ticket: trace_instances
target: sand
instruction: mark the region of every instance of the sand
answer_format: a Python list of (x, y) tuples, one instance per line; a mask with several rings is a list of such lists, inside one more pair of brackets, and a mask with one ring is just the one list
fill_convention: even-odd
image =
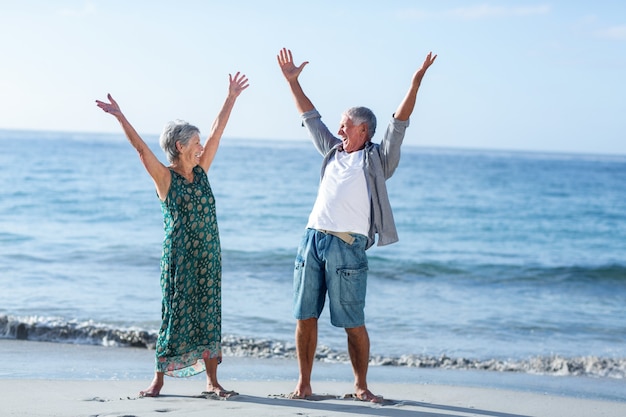
[(154, 352), (144, 349), (101, 347), (0, 339), (0, 416), (308, 416), (338, 417), (352, 415), (401, 417), (415, 416), (434, 417), (469, 416), (522, 417), (571, 417), (626, 416), (626, 381), (606, 378), (597, 379), (578, 377), (530, 375), (526, 374), (482, 371), (435, 370), (399, 367), (371, 366), (368, 376), (371, 391), (386, 398), (383, 404), (366, 403), (342, 397), (352, 392), (352, 378), (349, 364), (317, 362), (314, 367), (313, 389), (316, 394), (311, 400), (294, 400), (285, 398), (295, 386), (297, 367), (296, 360), (226, 357), (219, 370), (220, 381), (226, 389), (239, 391), (240, 395), (227, 400), (212, 399), (201, 395), (205, 382), (203, 374), (186, 379), (167, 378), (159, 398), (140, 398), (137, 393), (149, 385), (152, 375)]
[(292, 381), (226, 381), (225, 387), (239, 391), (240, 395), (226, 400), (210, 399), (201, 395), (201, 380), (167, 380), (163, 395), (157, 398), (139, 398), (136, 392), (143, 387), (142, 381), (62, 380), (2, 379), (0, 383), (2, 398), (1, 415), (6, 416), (259, 416), (325, 416), (330, 417), (351, 415), (403, 417), (413, 416), (434, 417), (465, 416), (529, 417), (533, 416), (570, 417), (626, 416), (626, 402), (603, 401), (506, 390), (453, 386), (391, 383), (377, 384), (377, 392), (386, 398), (382, 405), (340, 398), (350, 389), (350, 383), (322, 381), (324, 391), (311, 400), (293, 400), (282, 397), (294, 387)]

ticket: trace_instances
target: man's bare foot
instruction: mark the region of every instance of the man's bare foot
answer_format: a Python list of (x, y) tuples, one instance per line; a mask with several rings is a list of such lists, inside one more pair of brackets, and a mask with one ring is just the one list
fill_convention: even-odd
[(150, 387), (147, 389), (139, 393), (140, 397), (157, 397), (160, 395), (160, 391), (164, 383), (160, 383), (156, 381), (153, 381)]
[(302, 386), (298, 385), (294, 391), (288, 395), (289, 400), (290, 399), (305, 399), (313, 394), (310, 386)]
[(358, 391), (354, 394), (354, 398), (360, 401), (376, 403), (382, 403), (383, 401), (383, 397), (374, 395), (371, 391), (367, 390), (360, 390), (362, 391)]

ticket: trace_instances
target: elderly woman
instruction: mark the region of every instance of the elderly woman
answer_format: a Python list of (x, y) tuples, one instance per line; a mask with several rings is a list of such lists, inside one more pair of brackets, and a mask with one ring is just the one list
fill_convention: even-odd
[(129, 122), (114, 99), (108, 95), (109, 102), (96, 101), (99, 108), (116, 117), (131, 144), (137, 151), (141, 161), (154, 182), (163, 212), (165, 235), (161, 262), (162, 320), (156, 347), (156, 367), (155, 376), (150, 386), (139, 395), (154, 397), (159, 395), (164, 383), (164, 375), (183, 377), (197, 374), (206, 371), (207, 379), (206, 393), (226, 398), (237, 393), (223, 389), (217, 378), (217, 367), (221, 360), (221, 253), (214, 198), (207, 176), (208, 171), (213, 161), (236, 98), (249, 86), (247, 77), (238, 72), (235, 76), (229, 75), (229, 86), (227, 98), (213, 125), (205, 144), (201, 145), (199, 128), (178, 120), (166, 125), (160, 139), (160, 145), (166, 154), (170, 165), (166, 166), (160, 162)]

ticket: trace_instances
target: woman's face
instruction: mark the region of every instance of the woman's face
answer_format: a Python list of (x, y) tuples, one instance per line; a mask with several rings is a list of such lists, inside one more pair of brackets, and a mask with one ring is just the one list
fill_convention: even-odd
[(195, 134), (189, 142), (185, 145), (180, 144), (180, 154), (179, 159), (184, 161), (193, 163), (194, 166), (199, 164), (201, 155), (204, 149), (200, 141), (200, 138), (198, 134)]

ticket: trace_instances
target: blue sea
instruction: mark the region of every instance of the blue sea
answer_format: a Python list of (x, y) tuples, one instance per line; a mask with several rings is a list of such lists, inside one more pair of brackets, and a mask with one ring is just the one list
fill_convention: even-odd
[[(387, 183), (400, 239), (397, 244), (370, 249), (366, 320), (371, 340), (372, 365), (402, 368), (459, 369), (626, 380), (626, 155), (594, 155), (427, 148), (406, 145), (399, 168)], [(160, 317), (159, 263), (163, 232), (160, 206), (152, 181), (122, 134), (92, 134), (4, 130), (0, 134), (0, 344), (14, 338), (29, 342), (100, 345), (113, 349), (152, 349)], [(225, 355), (259, 358), (293, 358), (292, 273), (296, 249), (316, 196), (321, 158), (306, 139), (287, 141), (224, 138), (208, 177), (215, 193), (223, 256), (223, 331)], [(330, 325), (327, 310), (320, 321), (318, 355), (320, 362), (347, 362), (345, 332)], [(161, 158), (156, 135), (143, 137)]]

